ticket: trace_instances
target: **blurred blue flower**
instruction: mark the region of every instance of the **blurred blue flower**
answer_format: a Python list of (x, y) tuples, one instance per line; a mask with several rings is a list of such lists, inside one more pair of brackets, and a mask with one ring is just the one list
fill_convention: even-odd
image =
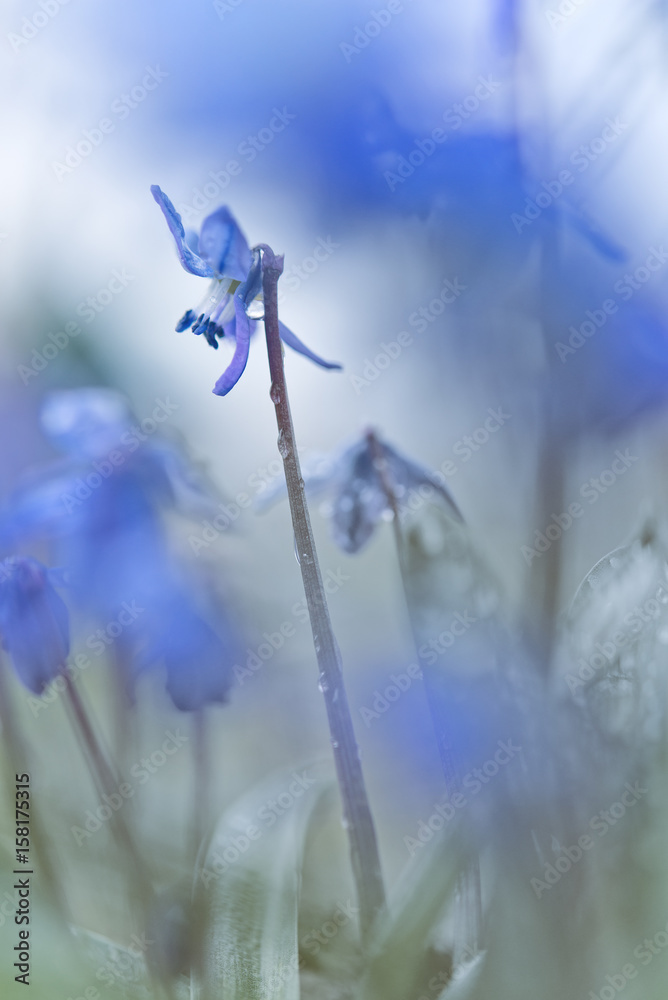
[(202, 478), (195, 475), (177, 449), (159, 441), (148, 441), (133, 423), (125, 399), (111, 390), (93, 388), (51, 393), (42, 410), (42, 423), (50, 439), (65, 452), (65, 460), (50, 467), (16, 494), (4, 523), (5, 542), (37, 537), (50, 539), (66, 574), (76, 608), (104, 627), (117, 620), (128, 603), (137, 611), (117, 640), (119, 654), (129, 659), (128, 674), (161, 660), (167, 667), (168, 689), (177, 707), (197, 707), (209, 701), (224, 701), (230, 686), (228, 663), (232, 631), (225, 622), (229, 636), (223, 641), (194, 609), (192, 590), (171, 558), (162, 522), (162, 510), (171, 506), (187, 513), (212, 512), (215, 498)]
[[(186, 590), (167, 582), (163, 592), (150, 608), (147, 620), (143, 623), (147, 644), (142, 656), (149, 666), (156, 662), (163, 662), (166, 673), (166, 689), (176, 708), (182, 711), (194, 711), (208, 704), (226, 703), (234, 680), (233, 666), (237, 651), (232, 630), (227, 622), (223, 622), (223, 636), (213, 629), (199, 613)], [(221, 619), (220, 610), (216, 618)]]
[[(188, 309), (176, 326), (177, 333), (190, 328), (197, 335), (203, 334), (210, 345), (217, 350), (218, 339), (226, 336), (235, 340), (235, 351), (231, 363), (215, 385), (213, 392), (224, 396), (232, 389), (242, 375), (248, 360), (250, 338), (255, 328), (255, 321), (263, 316), (261, 255), (259, 250), (250, 251), (247, 242), (229, 209), (223, 206), (205, 218), (199, 236), (191, 231), (185, 232), (181, 217), (159, 186), (150, 187), (154, 198), (162, 210), (175, 242), (181, 264), (190, 274), (213, 279), (204, 298), (195, 309)], [(291, 347), (325, 369), (339, 369), (341, 365), (325, 361), (307, 348), (282, 322), (280, 328), (281, 339)]]
[(48, 569), (35, 559), (28, 557), (10, 557), (0, 563), (0, 629), (3, 645), (11, 655), (18, 677), (29, 690), (39, 695), (52, 680), (64, 671), (69, 650), (69, 621), (67, 608), (53, 587)]
[(423, 485), (436, 492), (453, 518), (461, 522), (462, 517), (450, 494), (438, 479), (427, 469), (404, 456), (370, 431), (358, 442), (346, 450), (335, 467), (332, 481), (335, 491), (332, 514), (332, 529), (335, 542), (345, 551), (355, 554), (367, 543), (379, 522), (389, 513), (394, 513), (393, 506), (399, 514), (411, 494)]
[[(455, 502), (439, 477), (423, 466), (414, 462), (380, 439), (374, 431), (368, 431), (364, 436), (332, 457), (318, 459), (304, 469), (304, 482), (309, 497), (329, 491), (333, 494), (331, 508), (332, 534), (337, 545), (346, 552), (353, 554), (361, 550), (370, 539), (378, 524), (396, 513), (401, 517), (411, 498), (419, 490), (422, 497), (426, 486), (429, 496), (435, 494), (444, 504), (448, 514), (455, 521), (462, 522), (463, 518)], [(272, 490), (264, 493), (260, 507), (266, 507), (286, 491), (283, 482)]]

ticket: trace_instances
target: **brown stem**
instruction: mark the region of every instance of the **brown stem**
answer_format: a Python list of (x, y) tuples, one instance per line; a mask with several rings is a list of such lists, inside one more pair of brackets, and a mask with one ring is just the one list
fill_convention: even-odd
[(208, 815), (207, 806), (209, 799), (210, 784), (209, 763), (210, 759), (207, 735), (207, 720), (204, 707), (193, 712), (193, 767), (194, 771), (193, 780), (193, 805), (194, 813), (191, 830), (193, 859), (196, 861), (203, 838), (208, 827), (207, 819)]
[(342, 798), (344, 818), (349, 840), (352, 868), (357, 891), (362, 937), (366, 939), (377, 916), (385, 907), (385, 894), (375, 829), (367, 795), (344, 682), (340, 652), (333, 632), (307, 506), (287, 392), (278, 314), (277, 283), (283, 269), (283, 258), (275, 256), (269, 247), (262, 245), (263, 261), (264, 321), (271, 379), (271, 397), (274, 404), (279, 433), (278, 445), (283, 461), (296, 544), (320, 675), (320, 688), (324, 696), (338, 781)]
[[(80, 695), (69, 674), (65, 672), (64, 677), (68, 702), (86, 751), (86, 759), (98, 792), (109, 795), (117, 794), (118, 782), (97, 738)], [(153, 889), (135, 844), (126, 823), (119, 812), (115, 812), (111, 827), (122, 851), (129, 858), (133, 871), (133, 889), (139, 891), (145, 905), (153, 898)]]

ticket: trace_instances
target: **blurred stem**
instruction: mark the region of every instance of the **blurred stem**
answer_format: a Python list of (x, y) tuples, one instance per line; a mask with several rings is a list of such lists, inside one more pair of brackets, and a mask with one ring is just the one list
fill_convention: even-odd
[(274, 403), (279, 434), (278, 445), (283, 462), (295, 538), (320, 676), (320, 688), (324, 696), (337, 775), (342, 798), (344, 818), (349, 840), (352, 868), (357, 890), (362, 938), (366, 940), (377, 915), (385, 909), (385, 895), (375, 828), (369, 804), (344, 682), (340, 652), (333, 632), (307, 506), (287, 392), (278, 314), (277, 283), (283, 269), (283, 257), (274, 255), (269, 247), (262, 245), (264, 321), (271, 379), (271, 398)]
[[(79, 692), (69, 676), (64, 674), (68, 703), (85, 750), (84, 756), (99, 794), (108, 796), (119, 795), (118, 782), (98, 740)], [(119, 810), (114, 812), (111, 827), (122, 852), (129, 859), (132, 870), (131, 888), (134, 894), (138, 892), (146, 910), (153, 899), (153, 888), (128, 827)], [(123, 806), (127, 800), (123, 799)]]
[(113, 682), (116, 689), (115, 757), (120, 773), (125, 773), (126, 761), (135, 759), (136, 739), (136, 733), (133, 721), (134, 716), (131, 692), (131, 677), (129, 667), (128, 651), (121, 637), (117, 639), (112, 649)]
[[(7, 752), (5, 763), (5, 772), (7, 776), (7, 797), (10, 802), (9, 814), (14, 815), (14, 798), (11, 791), (14, 787), (16, 773), (32, 773), (28, 752), (14, 720), (14, 707), (11, 702), (4, 659), (0, 656), (0, 722)], [(55, 872), (47, 847), (39, 811), (31, 800), (31, 846), (34, 850), (38, 868), (43, 875), (51, 901), (67, 924), (71, 926), (73, 922), (66, 898)]]
[[(541, 249), (539, 283), (539, 316), (543, 337), (543, 347), (545, 354), (545, 383), (542, 432), (537, 468), (536, 499), (536, 529), (544, 534), (553, 523), (553, 516), (560, 516), (564, 509), (564, 465), (563, 444), (559, 423), (563, 415), (555, 411), (555, 402), (560, 397), (556, 383), (558, 375), (553, 332), (553, 288), (558, 287), (560, 278), (558, 224), (557, 217), (548, 216), (543, 222), (541, 233)], [(535, 643), (539, 668), (545, 677), (549, 676), (554, 650), (561, 583), (563, 532), (551, 543), (545, 552), (533, 558), (529, 580), (529, 606), (538, 607), (535, 619)], [(551, 162), (549, 139), (546, 133), (543, 151), (543, 176), (550, 176)]]
[[(476, 857), (460, 875), (458, 881), (454, 963), (455, 967), (468, 955), (475, 954), (481, 946), (482, 904), (479, 861)], [(405, 552), (405, 540), (401, 526), (399, 508), (395, 485), (381, 445), (373, 430), (369, 429), (366, 434), (369, 449), (392, 515), (392, 523), (403, 594), (417, 658), (420, 663), (419, 641), (411, 612)], [(447, 795), (449, 799), (461, 788), (461, 766), (456, 749), (452, 745), (438, 713), (435, 692), (432, 691), (431, 670), (422, 666), (427, 698), (445, 781)]]
[(193, 713), (193, 764), (194, 776), (193, 785), (194, 789), (193, 798), (192, 847), (193, 861), (196, 862), (201, 844), (208, 826), (208, 812), (207, 807), (209, 799), (210, 783), (210, 757), (208, 739), (207, 717), (204, 708), (200, 708)]

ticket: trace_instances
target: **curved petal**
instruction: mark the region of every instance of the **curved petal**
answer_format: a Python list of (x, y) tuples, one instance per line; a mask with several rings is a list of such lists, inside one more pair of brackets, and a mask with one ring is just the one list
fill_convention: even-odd
[(297, 352), (308, 358), (320, 366), (326, 369), (341, 370), (343, 366), (339, 363), (329, 362), (323, 359), (312, 351), (288, 328), (283, 323), (279, 321), (279, 330), (282, 341)]
[(261, 253), (256, 249), (252, 256), (252, 262), (244, 282), (243, 287), (239, 289), (239, 293), (243, 300), (247, 312), (254, 299), (261, 294), (263, 286), (262, 263)]
[(185, 229), (185, 240), (186, 244), (194, 254), (199, 255), (199, 235), (194, 229)]
[(214, 272), (209, 264), (194, 252), (188, 244), (181, 218), (168, 197), (162, 191), (158, 185), (151, 185), (151, 192), (155, 200), (160, 207), (164, 215), (175, 242), (180, 261), (185, 270), (192, 274), (203, 277), (214, 277)]
[(223, 206), (205, 218), (202, 225), (199, 240), (199, 253), (210, 265), (217, 275), (229, 277), (244, 282), (251, 265), (251, 254), (246, 240), (231, 212), (227, 207)]
[(235, 351), (231, 363), (223, 374), (218, 380), (213, 390), (215, 394), (224, 396), (234, 387), (243, 373), (248, 359), (251, 330), (251, 322), (246, 314), (243, 301), (239, 296), (235, 294), (235, 322), (236, 330), (235, 334), (236, 342)]

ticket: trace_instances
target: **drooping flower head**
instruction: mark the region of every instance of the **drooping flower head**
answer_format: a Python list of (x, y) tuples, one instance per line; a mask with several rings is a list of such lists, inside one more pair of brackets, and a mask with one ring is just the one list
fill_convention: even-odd
[[(373, 431), (367, 431), (361, 438), (335, 455), (305, 464), (304, 479), (307, 492), (311, 497), (328, 492), (332, 495), (330, 510), (333, 539), (346, 552), (353, 554), (361, 550), (370, 539), (380, 522), (395, 515), (401, 517), (407, 509), (412, 497), (434, 496), (444, 503), (448, 516), (460, 523), (464, 520), (454, 500), (437, 475), (403, 455), (384, 441)], [(284, 491), (284, 482), (262, 496), (260, 507), (267, 506)]]
[(64, 671), (69, 649), (69, 619), (66, 606), (54, 588), (47, 568), (35, 559), (28, 557), (12, 557), (0, 562), (0, 633), (3, 645), (10, 654), (19, 679), (32, 692), (39, 695), (52, 680)]
[[(229, 209), (224, 205), (205, 218), (199, 234), (184, 229), (181, 217), (170, 200), (157, 185), (152, 185), (151, 193), (162, 210), (175, 243), (180, 261), (185, 270), (194, 275), (212, 279), (207, 292), (196, 308), (187, 310), (176, 326), (177, 333), (190, 328), (197, 335), (203, 335), (209, 344), (216, 350), (220, 339), (227, 337), (235, 342), (235, 350), (231, 363), (217, 382), (213, 392), (225, 396), (239, 380), (247, 364), (250, 339), (257, 321), (263, 317), (261, 250), (251, 251), (243, 234)], [(281, 339), (290, 347), (326, 369), (340, 369), (340, 364), (325, 361), (309, 349), (284, 324), (280, 323)]]

